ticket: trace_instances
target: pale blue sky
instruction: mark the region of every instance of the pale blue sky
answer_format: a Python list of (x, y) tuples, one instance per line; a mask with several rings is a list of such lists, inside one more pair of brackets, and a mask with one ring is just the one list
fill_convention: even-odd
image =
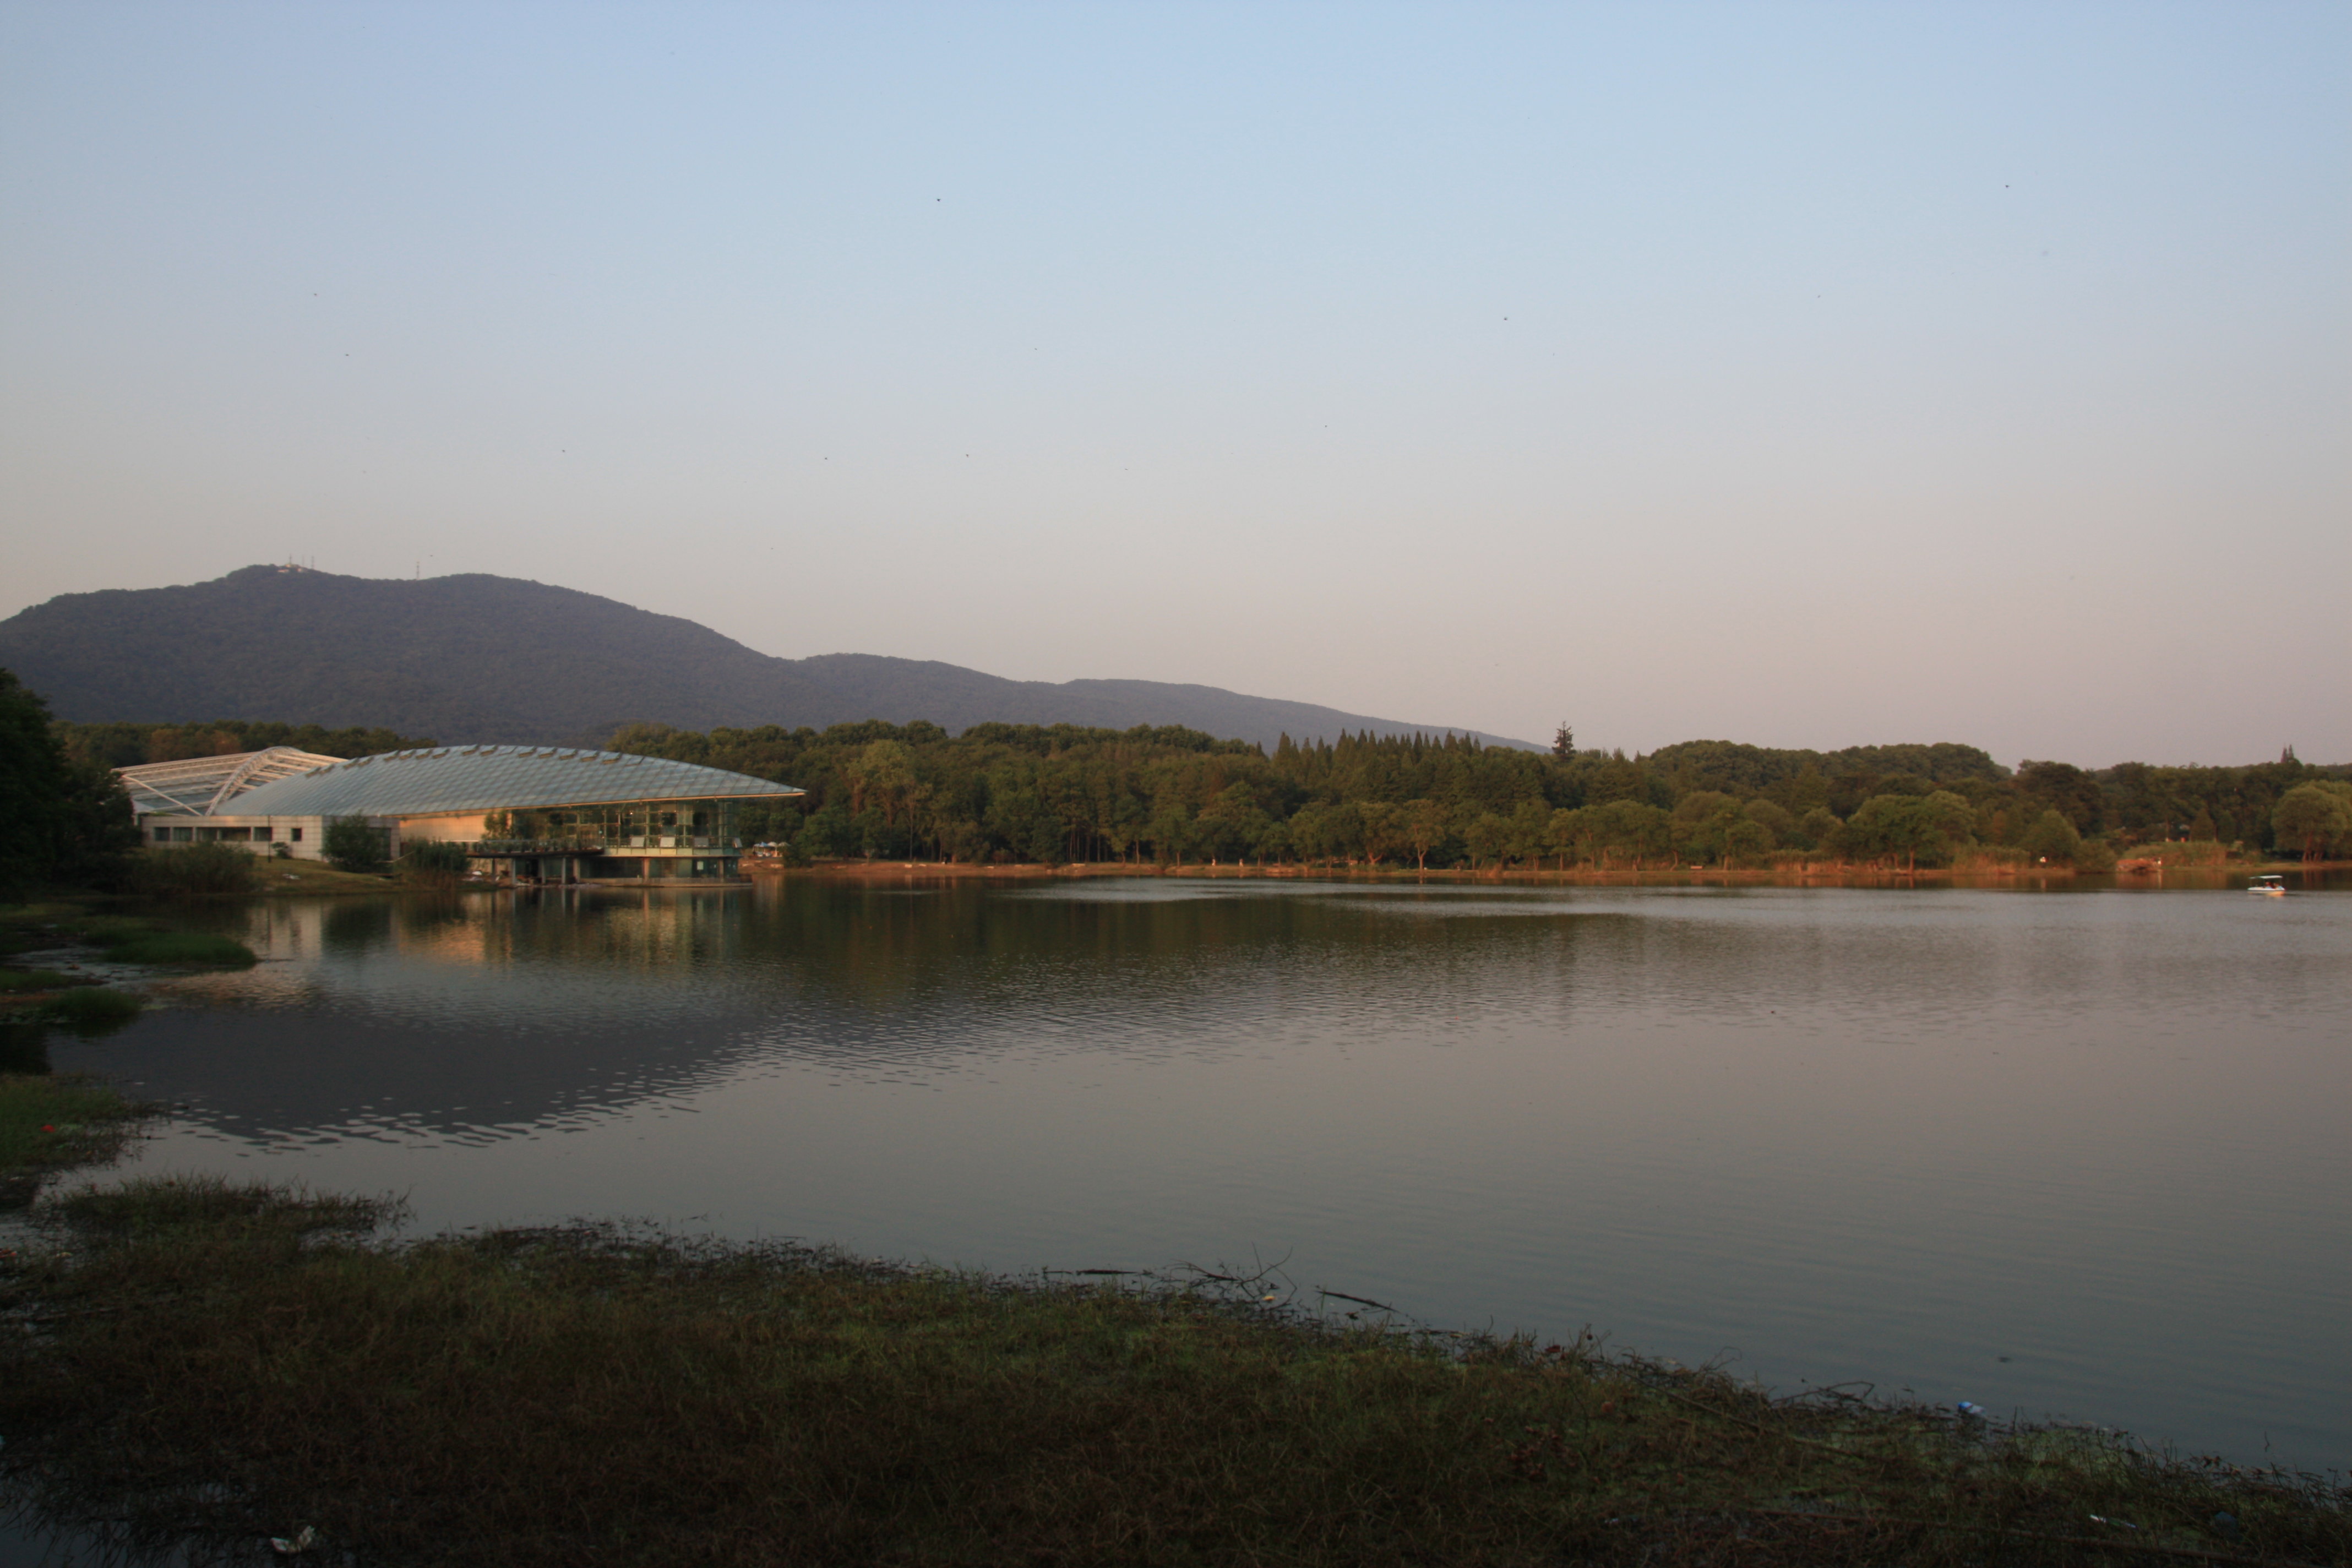
[(851, 650), (944, 659), (1013, 677), (1184, 679), (1541, 739), (1565, 716), (1587, 742), (1643, 748), (1701, 735), (1798, 746), (1945, 738), (2083, 763), (2352, 758), (2352, 6), (2308, 5), (639, 6), (24, 5), (0, 3), (0, 615), (62, 592), (188, 582), (290, 553), (364, 576), (474, 570), (539, 578), (692, 618), (780, 656)]

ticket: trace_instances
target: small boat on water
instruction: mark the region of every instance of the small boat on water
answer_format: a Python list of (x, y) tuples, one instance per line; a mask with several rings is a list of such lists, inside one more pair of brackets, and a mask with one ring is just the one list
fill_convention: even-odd
[(2252, 878), (2247, 891), (2252, 894), (2263, 896), (2283, 897), (2287, 893), (2283, 876), (2275, 874), (2266, 874)]

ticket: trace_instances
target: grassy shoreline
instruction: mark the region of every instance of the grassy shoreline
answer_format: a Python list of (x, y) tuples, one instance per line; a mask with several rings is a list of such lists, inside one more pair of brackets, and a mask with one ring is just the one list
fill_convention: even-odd
[(79, 1074), (21, 1074), (0, 1072), (0, 1215), (26, 1206), (41, 1181), (52, 1173), (110, 1161), (122, 1150), (149, 1114), (145, 1107), (128, 1100), (101, 1079)]
[(1911, 886), (1925, 882), (1964, 886), (2115, 881), (2136, 887), (2159, 886), (2168, 872), (2178, 878), (2231, 880), (2265, 872), (2336, 873), (2352, 870), (2352, 862), (2235, 862), (2221, 866), (2180, 865), (2148, 873), (2084, 872), (2069, 866), (1960, 866), (1905, 870), (1828, 861), (1753, 868), (1662, 866), (1605, 869), (1486, 868), (1340, 866), (1081, 863), (1055, 866), (1029, 864), (978, 865), (959, 862), (827, 859), (792, 868), (772, 862), (744, 861), (745, 874), (756, 878), (782, 876), (851, 880), (919, 878), (953, 879), (1018, 879), (1151, 877), (1220, 879), (1331, 880), (1406, 884), (1451, 883), (1634, 887), (1716, 883), (1768, 886)]
[(115, 1521), (143, 1540), (312, 1538), (370, 1563), (1879, 1563), (2344, 1561), (2352, 1556), (2352, 1494), (2315, 1479), (2157, 1456), (2116, 1436), (1823, 1394), (1781, 1401), (1720, 1373), (1572, 1345), (1427, 1332), (1370, 1308), (1310, 1313), (1256, 1279), (1018, 1280), (904, 1268), (792, 1245), (737, 1245), (593, 1225), (387, 1241), (396, 1203), (165, 1177), (67, 1196), (44, 1208), (45, 1241), (0, 1272), (0, 1310), (33, 1331), (0, 1336), (0, 1421), (7, 1472), (61, 1516)]
[(35, 1201), (58, 1173), (114, 1159), (150, 1112), (97, 1079), (0, 1073), (0, 1210), (30, 1221), (0, 1252), (0, 1507), (157, 1550), (183, 1542), (268, 1561), (273, 1536), (331, 1561), (378, 1563), (832, 1563), (1503, 1564), (2352, 1563), (2352, 1489), (2331, 1479), (2153, 1452), (2117, 1435), (1818, 1393), (1787, 1401), (1722, 1373), (1573, 1343), (1434, 1331), (1352, 1298), (1295, 1299), (1260, 1278), (1001, 1278), (904, 1267), (793, 1244), (740, 1244), (597, 1224), (406, 1238), (397, 1202), (205, 1178), (144, 1177)]
[[(177, 972), (251, 968), (258, 958), (245, 943), (215, 932), (175, 929), (152, 918), (106, 912), (85, 899), (68, 902), (0, 906), (0, 1028), (9, 1032), (0, 1042), (0, 1072), (14, 1064), (29, 1039), (37, 1057), (40, 1030), (52, 1026), (87, 1036), (110, 1032), (138, 1017), (144, 1005), (136, 994), (115, 987), (110, 981), (142, 976), (122, 971)], [(35, 953), (72, 955), (53, 960), (64, 968), (27, 967), (10, 961)]]

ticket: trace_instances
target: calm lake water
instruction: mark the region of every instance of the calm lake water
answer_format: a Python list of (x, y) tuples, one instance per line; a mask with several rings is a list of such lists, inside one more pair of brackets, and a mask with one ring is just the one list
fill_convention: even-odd
[(2352, 891), (2260, 900), (2233, 891), (1522, 888), (1145, 879), (873, 886), (796, 879), (737, 892), (478, 894), (448, 900), (273, 900), (247, 916), (261, 967), (156, 985), (163, 1007), (106, 1040), (52, 1042), (56, 1067), (115, 1072), (186, 1108), (132, 1167), (300, 1179), (334, 1189), (404, 1192), (425, 1228), (620, 1215), (1001, 1270), (1271, 1264), (1295, 1287), (1375, 1298), (1433, 1323), (1568, 1335), (1588, 1323), (1624, 1346), (1694, 1363), (1716, 1358), (1782, 1390), (1841, 1382), (2125, 1427), (2191, 1451), (2342, 1469), (2352, 1455)]

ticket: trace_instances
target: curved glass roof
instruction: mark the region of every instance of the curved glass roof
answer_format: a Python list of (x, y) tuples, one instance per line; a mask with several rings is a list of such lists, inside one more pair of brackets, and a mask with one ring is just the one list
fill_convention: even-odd
[(138, 810), (157, 815), (215, 815), (233, 798), (273, 781), (335, 763), (342, 759), (305, 752), (290, 747), (273, 747), (258, 751), (130, 766), (113, 770)]
[(256, 787), (233, 800), (235, 816), (402, 816), (605, 804), (648, 800), (793, 797), (804, 792), (740, 773), (664, 759), (567, 748), (489, 745), (397, 752), (354, 759)]

